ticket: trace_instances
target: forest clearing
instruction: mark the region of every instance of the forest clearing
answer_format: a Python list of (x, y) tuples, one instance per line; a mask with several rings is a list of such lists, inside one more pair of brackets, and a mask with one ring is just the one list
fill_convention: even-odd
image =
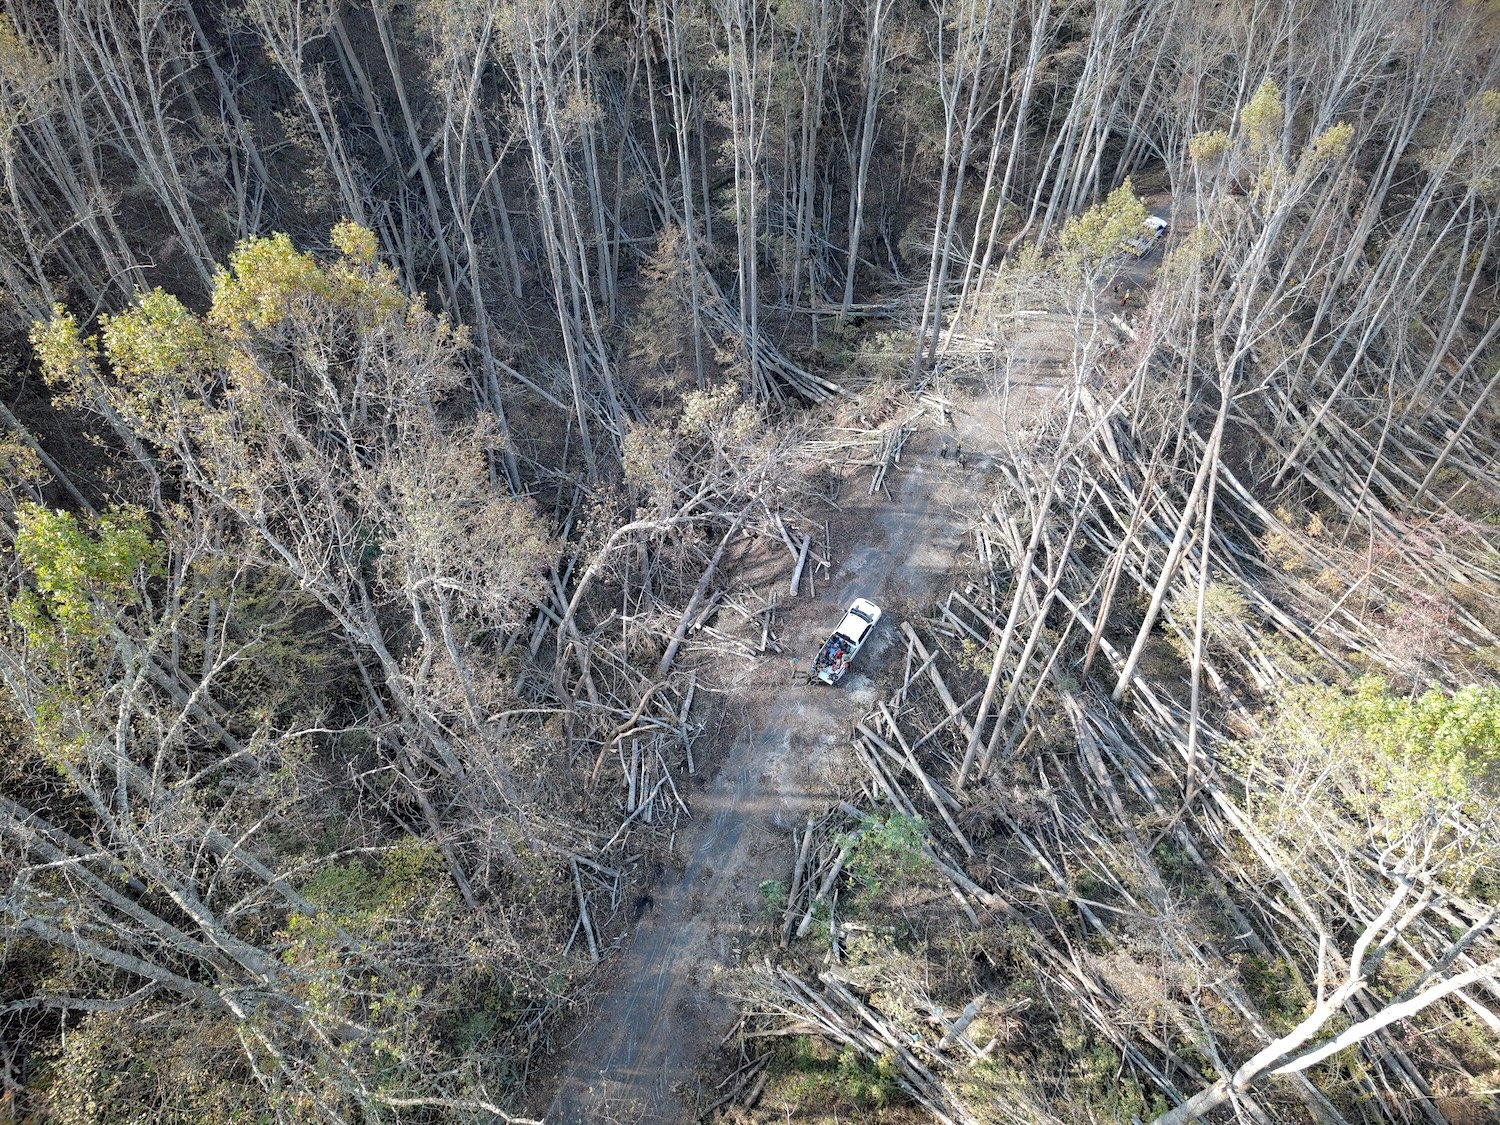
[[(6, 545), (0, 663), (0, 1122), (477, 1122), (1406, 1123), (1480, 1125), (1500, 1115), (1500, 12), (1486, 0), (1216, 4), (1195, 0), (628, 0), (14, 0), (0, 9), (0, 524)], [(858, 598), (873, 625), (825, 646)]]

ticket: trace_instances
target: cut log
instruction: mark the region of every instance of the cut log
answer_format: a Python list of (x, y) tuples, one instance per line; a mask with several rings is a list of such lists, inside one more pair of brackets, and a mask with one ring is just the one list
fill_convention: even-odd
[(810, 535), (804, 534), (794, 570), (789, 585), (789, 593), (793, 596), (798, 595), (802, 575), (808, 556), (811, 540)]

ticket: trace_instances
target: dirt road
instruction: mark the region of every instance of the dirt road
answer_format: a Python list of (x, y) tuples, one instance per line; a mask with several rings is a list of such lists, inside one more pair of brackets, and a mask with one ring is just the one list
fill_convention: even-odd
[[(697, 1063), (715, 1048), (737, 1018), (734, 1003), (719, 976), (751, 941), (762, 906), (759, 883), (788, 876), (790, 831), (837, 798), (835, 781), (847, 766), (849, 722), (872, 706), (877, 692), (869, 674), (877, 673), (893, 645), (903, 603), (933, 591), (952, 565), (966, 535), (954, 507), (982, 482), (993, 436), (1016, 424), (1014, 412), (1006, 417), (959, 402), (953, 429), (919, 431), (908, 442), (899, 468), (888, 477), (889, 496), (866, 497), (867, 477), (849, 486), (843, 526), (857, 529), (835, 546), (831, 581), (787, 610), (781, 642), (804, 666), (849, 601), (858, 596), (873, 598), (887, 612), (850, 673), (837, 688), (793, 683), (784, 657), (745, 666), (742, 678), (731, 687), (727, 730), (735, 731), (725, 759), (693, 802), (695, 820), (677, 844), (684, 863), (679, 876), (663, 875), (629, 945), (605, 964), (596, 1017), (569, 1048), (560, 1083), (545, 1116), (551, 1125), (692, 1121)], [(957, 439), (963, 443), (964, 460), (938, 454)]]

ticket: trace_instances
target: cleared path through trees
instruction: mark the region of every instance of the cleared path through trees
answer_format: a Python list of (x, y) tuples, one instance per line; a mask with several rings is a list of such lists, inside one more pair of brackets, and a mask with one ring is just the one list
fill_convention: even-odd
[[(1053, 401), (1054, 390), (1012, 391), (1008, 404), (995, 396), (957, 403), (953, 429), (923, 428), (905, 445), (900, 468), (887, 481), (888, 496), (869, 497), (862, 482), (844, 491), (862, 502), (838, 513), (843, 536), (835, 533), (832, 581), (784, 606), (781, 642), (804, 670), (817, 646), (853, 597), (870, 597), (885, 609), (885, 615), (848, 676), (835, 688), (793, 682), (785, 657), (745, 665), (736, 683), (728, 684), (729, 706), (720, 745), (728, 747), (717, 771), (693, 800), (694, 818), (676, 844), (682, 870), (661, 876), (627, 946), (604, 963), (595, 1017), (565, 1051), (560, 1081), (545, 1115), (551, 1125), (693, 1121), (699, 1062), (714, 1051), (736, 1020), (732, 971), (759, 928), (761, 881), (787, 877), (791, 832), (839, 797), (840, 772), (847, 769), (850, 724), (875, 703), (874, 684), (909, 604), (920, 606), (951, 568), (966, 536), (956, 513), (981, 482), (1001, 436)], [(939, 456), (961, 440), (965, 457)]]

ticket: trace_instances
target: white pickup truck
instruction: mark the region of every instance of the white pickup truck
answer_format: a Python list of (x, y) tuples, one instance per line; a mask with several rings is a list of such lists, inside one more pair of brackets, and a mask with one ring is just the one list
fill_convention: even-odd
[(1169, 226), (1166, 220), (1154, 215), (1149, 215), (1144, 222), (1141, 233), (1122, 242), (1122, 248), (1136, 258), (1144, 258), (1166, 233)]
[(873, 630), (881, 615), (881, 608), (866, 599), (855, 599), (837, 628), (820, 649), (812, 665), (809, 682), (814, 678), (831, 685), (840, 679), (847, 670), (855, 655)]

